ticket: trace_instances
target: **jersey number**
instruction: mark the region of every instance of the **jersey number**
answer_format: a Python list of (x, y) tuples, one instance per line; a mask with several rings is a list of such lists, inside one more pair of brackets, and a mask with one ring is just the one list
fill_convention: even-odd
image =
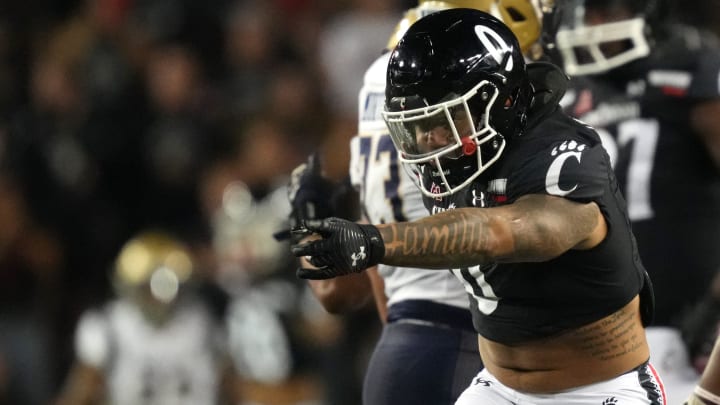
[(653, 119), (634, 119), (619, 124), (617, 137), (613, 138), (607, 130), (597, 129), (603, 144), (610, 157), (612, 164), (615, 165), (619, 148), (626, 148), (632, 142), (627, 170), (626, 186), (623, 191), (627, 201), (629, 218), (633, 221), (650, 219), (655, 215), (651, 202), (651, 178), (659, 132), (659, 123)]
[(366, 214), (372, 222), (377, 223), (399, 222), (406, 220), (402, 212), (402, 201), (398, 190), (400, 182), (400, 172), (401, 168), (397, 158), (397, 153), (390, 136), (360, 136), (359, 141), (359, 152), (362, 163), (362, 176), (363, 180), (362, 201), (368, 201), (367, 194), (383, 191), (385, 205), (381, 207), (375, 206), (366, 207), (367, 210), (373, 210), (374, 212)]
[(487, 281), (485, 277), (484, 269), (491, 270), (497, 265), (491, 264), (482, 266), (478, 265), (467, 268), (457, 269), (450, 270), (465, 286), (466, 292), (473, 297), (478, 310), (483, 314), (488, 315), (495, 311), (498, 305), (499, 299), (492, 287)]

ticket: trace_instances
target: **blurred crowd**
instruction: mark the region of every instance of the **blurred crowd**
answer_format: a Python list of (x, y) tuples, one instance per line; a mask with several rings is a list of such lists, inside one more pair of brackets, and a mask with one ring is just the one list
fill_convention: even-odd
[[(357, 94), (365, 67), (380, 53), (407, 3), (382, 0), (323, 1), (303, 0), (250, 1), (236, 0), (33, 0), (0, 2), (0, 254), (0, 404), (47, 404), (59, 391), (74, 356), (73, 335), (81, 313), (106, 301), (113, 294), (109, 275), (121, 244), (143, 229), (160, 228), (180, 236), (194, 251), (212, 301), (229, 308), (238, 289), (238, 272), (255, 272), (253, 279), (275, 275), (286, 280), (298, 297), (303, 297), (304, 284), (295, 280), (293, 261), (261, 259), (289, 255), (288, 248), (269, 239), (269, 233), (288, 212), (281, 203), (267, 201), (277, 187), (285, 184), (288, 173), (322, 142), (337, 157), (326, 166), (330, 176), (342, 177), (346, 170), (349, 138), (354, 134)], [(335, 332), (320, 337), (299, 335), (293, 346), (297, 364), (313, 373), (334, 372), (335, 385), (323, 388), (328, 402), (351, 404), (357, 397), (363, 359), (356, 340), (371, 340), (378, 318), (370, 311), (358, 314), (359, 322), (333, 318)], [(304, 309), (305, 315), (289, 314), (313, 325), (329, 315)], [(274, 302), (289, 312), (300, 312), (301, 304)], [(246, 208), (256, 203), (266, 210), (249, 212)]]
[[(357, 405), (364, 364), (380, 324), (373, 308), (343, 318), (326, 315), (294, 276), (295, 265), (286, 247), (268, 238), (286, 217), (285, 196), (274, 192), (286, 183), (289, 172), (321, 144), (331, 158), (324, 169), (331, 178), (341, 179), (347, 171), (349, 140), (356, 132), (357, 95), (365, 68), (378, 56), (403, 11), (418, 4), (409, 0), (29, 0), (0, 2), (0, 302), (0, 404), (50, 404), (60, 390), (74, 357), (73, 334), (83, 311), (102, 304), (113, 294), (109, 275), (119, 249), (133, 235), (147, 228), (161, 228), (180, 236), (193, 249), (205, 287), (202, 292), (222, 313), (238, 311), (237, 298), (248, 294), (248, 285), (263, 285), (264, 308), (277, 307), (291, 340), (293, 368), (280, 376), (289, 379), (293, 373), (308, 373), (316, 382), (318, 404)], [(688, 22), (720, 31), (720, 3), (714, 0), (694, 1), (692, 9), (676, 7), (677, 14)], [(273, 399), (258, 393), (268, 403), (295, 403), (290, 399)], [(282, 284), (263, 283), (268, 279), (282, 280)]]

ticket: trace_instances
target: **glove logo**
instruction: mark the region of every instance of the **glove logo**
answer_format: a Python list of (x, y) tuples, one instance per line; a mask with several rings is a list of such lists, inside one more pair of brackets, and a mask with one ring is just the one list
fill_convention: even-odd
[(357, 262), (363, 260), (365, 260), (367, 256), (365, 252), (365, 246), (361, 246), (359, 252), (355, 253), (354, 253), (350, 256), (353, 261), (352, 263), (352, 267), (357, 267)]

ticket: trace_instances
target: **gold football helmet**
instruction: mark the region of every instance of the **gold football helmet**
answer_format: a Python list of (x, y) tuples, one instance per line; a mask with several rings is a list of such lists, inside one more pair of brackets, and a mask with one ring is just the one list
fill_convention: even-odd
[(408, 10), (396, 27), (387, 44), (387, 49), (393, 49), (409, 27), (415, 22), (426, 15), (437, 11), (454, 8), (466, 8), (477, 9), (489, 13), (502, 20), (513, 32), (517, 38), (523, 53), (527, 53), (539, 39), (541, 32), (541, 23), (540, 14), (531, 0), (446, 0), (442, 1), (426, 0), (419, 0), (418, 7)]
[(127, 298), (140, 307), (143, 312), (154, 320), (161, 321), (169, 311), (173, 303), (178, 297), (181, 287), (189, 281), (193, 273), (194, 264), (188, 249), (183, 243), (168, 234), (158, 231), (145, 231), (130, 239), (121, 249), (116, 259), (112, 279), (116, 292), (120, 297)]

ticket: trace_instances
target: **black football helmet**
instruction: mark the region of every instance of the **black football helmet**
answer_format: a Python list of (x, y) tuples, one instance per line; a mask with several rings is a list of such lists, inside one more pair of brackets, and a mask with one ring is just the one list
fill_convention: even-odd
[(522, 51), (516, 38), (508, 27), (495, 17), (479, 10), (459, 8), (436, 12), (424, 17), (410, 27), (391, 54), (387, 70), (386, 105), (383, 115), (402, 162), (417, 175), (412, 177), (419, 181), (418, 185), (425, 195), (435, 197), (451, 194), (466, 186), (500, 158), (508, 139), (521, 135), (526, 125), (526, 113), (530, 100), (531, 92)]
[(667, 3), (663, 0), (540, 0), (546, 5), (542, 10), (550, 16), (543, 19), (543, 31), (550, 31), (554, 39), (550, 45), (559, 56), (567, 74), (572, 75), (586, 75), (606, 72), (648, 55), (653, 42), (662, 32), (662, 22), (667, 12)]

